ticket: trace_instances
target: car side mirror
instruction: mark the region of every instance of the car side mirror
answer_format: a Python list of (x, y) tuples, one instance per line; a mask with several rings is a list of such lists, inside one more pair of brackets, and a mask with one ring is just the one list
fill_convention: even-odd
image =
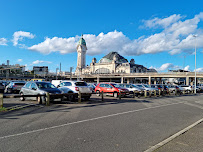
[(37, 89), (33, 87), (32, 90), (37, 90)]

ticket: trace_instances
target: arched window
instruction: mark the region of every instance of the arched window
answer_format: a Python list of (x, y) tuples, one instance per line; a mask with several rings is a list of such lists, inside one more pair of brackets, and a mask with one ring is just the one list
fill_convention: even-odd
[(102, 68), (98, 69), (94, 72), (97, 74), (109, 74), (110, 72), (110, 70), (106, 68)]

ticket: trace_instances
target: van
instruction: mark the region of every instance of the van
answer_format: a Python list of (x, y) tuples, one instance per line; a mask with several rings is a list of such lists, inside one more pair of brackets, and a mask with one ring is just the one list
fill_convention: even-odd
[(52, 80), (51, 82), (55, 87), (59, 87), (57, 86), (64, 80)]

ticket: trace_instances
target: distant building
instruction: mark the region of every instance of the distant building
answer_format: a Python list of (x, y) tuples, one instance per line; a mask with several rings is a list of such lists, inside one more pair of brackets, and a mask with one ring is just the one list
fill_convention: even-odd
[(33, 71), (35, 75), (43, 76), (47, 76), (48, 74), (48, 66), (33, 66)]
[(4, 64), (4, 63), (0, 65), (0, 74), (21, 74), (25, 72), (25, 66), (24, 65), (14, 64), (16, 65), (11, 65), (9, 64), (9, 60), (7, 60), (7, 64)]
[(83, 36), (79, 41), (77, 48), (77, 54), (78, 52), (77, 61), (77, 67), (75, 73), (76, 75), (85, 74), (103, 74), (122, 73), (139, 73), (154, 72), (158, 72), (154, 69), (148, 69), (142, 65), (136, 64), (135, 63), (134, 59), (131, 59), (130, 62), (122, 56), (116, 52), (111, 52), (99, 60), (98, 64), (96, 58), (91, 59), (93, 60), (92, 61), (89, 66), (86, 66), (86, 54), (87, 48), (85, 40), (84, 41)]

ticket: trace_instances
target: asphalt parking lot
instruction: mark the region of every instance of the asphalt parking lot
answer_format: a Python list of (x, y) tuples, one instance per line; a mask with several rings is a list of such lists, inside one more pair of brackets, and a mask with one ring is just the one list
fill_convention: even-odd
[[(101, 97), (94, 96), (88, 101), (84, 101), (80, 103), (75, 103), (67, 101), (60, 103), (56, 102), (50, 106), (38, 105), (36, 101), (27, 100), (22, 102), (17, 99), (5, 99), (5, 104), (28, 104), (29, 106), (20, 110), (13, 111), (0, 114), (0, 151), (88, 151), (86, 152), (95, 151), (143, 151), (147, 150), (197, 121), (203, 118), (203, 95), (199, 94), (200, 95), (171, 96), (147, 98), (124, 98), (121, 100), (111, 97), (104, 97), (104, 101), (101, 103)], [(165, 151), (164, 146), (163, 146), (156, 150)], [(168, 146), (167, 151), (172, 150), (173, 146)], [(179, 138), (177, 138), (169, 142), (170, 143)], [(187, 151), (187, 147), (186, 145), (184, 150)], [(202, 125), (199, 126), (200, 130)], [(191, 128), (187, 133), (192, 130)]]

